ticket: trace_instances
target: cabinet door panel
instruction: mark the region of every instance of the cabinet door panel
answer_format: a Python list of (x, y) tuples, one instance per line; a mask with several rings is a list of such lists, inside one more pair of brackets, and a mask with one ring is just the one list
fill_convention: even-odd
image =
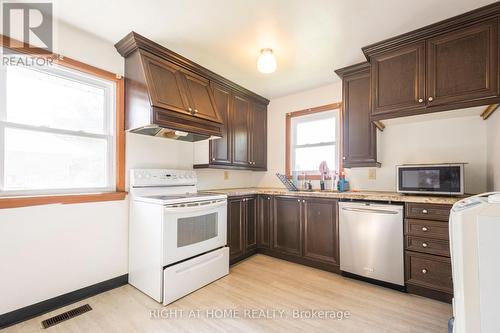
[(232, 119), (233, 129), (232, 133), (233, 143), (232, 149), (233, 151), (233, 156), (232, 160), (233, 164), (238, 165), (248, 166), (250, 161), (249, 157), (249, 124), (250, 102), (245, 98), (238, 96), (234, 96), (233, 101)]
[(428, 102), (428, 106), (461, 102), (481, 98), (495, 97), (498, 93), (498, 42), (497, 38), (498, 26), (498, 21), (494, 20), (441, 35), (427, 41), (427, 95), (433, 100)]
[(251, 154), (251, 158), (252, 166), (256, 168), (267, 168), (267, 109), (265, 105), (257, 104), (252, 102), (251, 133)]
[(237, 200), (228, 200), (228, 233), (227, 231), (228, 238), (227, 243), (230, 249), (230, 257), (231, 261), (239, 257), (244, 255), (245, 246), (244, 243), (244, 234), (245, 230), (244, 226), (243, 207), (243, 202), (241, 198)]
[(210, 154), (209, 152), (210, 163), (219, 164), (231, 164), (231, 158), (230, 154), (231, 150), (231, 127), (229, 115), (231, 96), (230, 91), (218, 85), (214, 85), (213, 89), (215, 104), (218, 112), (221, 117), (223, 125), (222, 132), (222, 138), (218, 139), (210, 140)]
[(143, 65), (145, 70), (146, 78), (149, 82), (148, 86), (152, 87), (151, 94), (151, 103), (155, 106), (182, 113), (187, 114), (192, 114), (188, 111), (189, 105), (189, 101), (186, 93), (180, 68), (173, 64), (160, 60), (153, 56), (143, 55)]
[(218, 113), (213, 98), (211, 89), (209, 85), (209, 80), (193, 73), (185, 72), (183, 74), (185, 78), (187, 87), (189, 94), (191, 107), (195, 116), (218, 123), (222, 123), (222, 119)]
[(389, 51), (380, 55), (374, 56), (371, 62), (372, 66), (371, 72), (372, 76), (372, 115), (383, 115), (409, 109), (425, 108), (425, 45), (423, 42), (393, 51)]
[(343, 108), (343, 157), (344, 167), (350, 168), (350, 167), (373, 166), (377, 165), (376, 132), (376, 128), (370, 118), (371, 114), (370, 95), (370, 74), (369, 69), (357, 73), (345, 75), (343, 79), (343, 99), (344, 103)]
[(297, 255), (301, 255), (301, 223), (302, 207), (300, 199), (292, 197), (275, 197), (274, 204), (273, 229), (273, 249), (289, 254)]
[(262, 195), (258, 197), (258, 210), (257, 229), (258, 231), (257, 235), (257, 239), (258, 247), (265, 248), (269, 249), (271, 240), (271, 230), (272, 200), (272, 196), (266, 196)]
[(245, 198), (245, 217), (246, 239), (246, 250), (254, 250), (257, 246), (257, 227), (256, 223), (257, 215), (257, 205), (256, 198)]
[(331, 263), (338, 264), (338, 235), (337, 212), (337, 201), (333, 200), (317, 199), (305, 199), (304, 212), (304, 257), (315, 260), (325, 261)]

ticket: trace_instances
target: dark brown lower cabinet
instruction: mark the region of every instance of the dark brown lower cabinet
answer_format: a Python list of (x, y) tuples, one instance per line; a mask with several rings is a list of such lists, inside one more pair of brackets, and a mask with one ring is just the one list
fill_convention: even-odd
[(297, 197), (287, 197), (275, 196), (274, 201), (273, 228), (273, 236), (272, 249), (286, 254), (297, 255), (301, 255), (302, 251), (302, 203), (301, 205), (302, 199)]
[(249, 197), (231, 198), (228, 202), (227, 227), (227, 244), (230, 249), (230, 262), (231, 264), (243, 259), (255, 253), (257, 246), (257, 229), (256, 225), (257, 209), (256, 199), (253, 195)]
[(271, 234), (272, 212), (272, 205), (273, 201), (271, 196), (267, 195), (259, 195), (257, 198), (257, 248), (271, 249)]
[(322, 261), (339, 265), (338, 231), (338, 222), (337, 224), (338, 209), (337, 201), (329, 199), (313, 199), (309, 198), (304, 200), (303, 206), (304, 208), (304, 251), (303, 256), (309, 259)]
[(271, 250), (268, 254), (299, 263), (331, 271), (338, 271), (339, 260), (338, 237), (337, 199), (328, 199), (305, 197), (275, 196), (273, 202), (272, 229), (271, 227), (272, 239)]
[(437, 299), (446, 302), (451, 302), (453, 295), (453, 286), (449, 245), (448, 219), (450, 214), (451, 206), (444, 205), (416, 203), (407, 203), (405, 209), (405, 284), (408, 292), (431, 298)]

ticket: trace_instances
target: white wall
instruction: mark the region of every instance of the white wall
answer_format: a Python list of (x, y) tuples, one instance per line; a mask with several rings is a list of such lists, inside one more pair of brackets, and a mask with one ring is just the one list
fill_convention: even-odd
[[(9, 209), (0, 209), (0, 248), (1, 278), (0, 287), (0, 314), (112, 278), (122, 275), (127, 273), (128, 260), (127, 253), (127, 211), (128, 203), (123, 201), (71, 205), (54, 205)], [(57, 21), (58, 40), (56, 52), (113, 72), (122, 73), (124, 61), (109, 43)]]
[(285, 173), (285, 123), (286, 113), (313, 107), (320, 106), (341, 101), (341, 80), (333, 84), (314, 89), (291, 95), (271, 100), (268, 109), (268, 172), (256, 172), (253, 177), (256, 185), (267, 187), (281, 187), (283, 186), (275, 175), (277, 172), (281, 173)]
[[(126, 167), (127, 171), (133, 168), (161, 168), (184, 169), (192, 169), (194, 162), (194, 147), (193, 143), (154, 137), (131, 133), (127, 133), (126, 138)], [(254, 184), (251, 171), (227, 171), (211, 169), (197, 169), (196, 172), (198, 176), (198, 188), (201, 190), (221, 188), (252, 187)], [(228, 175), (226, 180), (223, 173)]]
[(480, 193), (486, 191), (486, 124), (481, 118), (478, 112), (470, 112), (470, 110), (456, 110), (448, 112), (385, 121), (386, 127), (383, 133), (378, 132), (378, 160), (382, 163), (382, 167), (376, 170), (376, 180), (368, 180), (368, 168), (360, 168), (348, 169), (346, 173), (352, 184), (352, 189), (394, 191), (396, 187), (396, 176), (395, 167), (399, 164), (461, 162), (465, 163), (465, 192), (470, 193)]
[(488, 191), (500, 191), (500, 110), (497, 110), (487, 121), (487, 138), (488, 142), (487, 149), (488, 161), (487, 159), (488, 169)]
[[(459, 110), (431, 115), (398, 119), (385, 122), (387, 126), (383, 133), (378, 133), (378, 159), (382, 163), (382, 167), (376, 170), (377, 176), (376, 180), (368, 180), (368, 168), (356, 168), (345, 171), (353, 189), (362, 190), (395, 191), (395, 165), (406, 163), (461, 162), (468, 163), (466, 167), (466, 191), (473, 193), (481, 192), (486, 190), (486, 123), (479, 116), (479, 108), (471, 110)], [(268, 173), (254, 173), (254, 178), (258, 186), (271, 187), (282, 187), (281, 182), (274, 176), (276, 172), (284, 173), (285, 165), (285, 113), (307, 108), (341, 101), (341, 81), (337, 83), (272, 100), (269, 105), (268, 122)]]

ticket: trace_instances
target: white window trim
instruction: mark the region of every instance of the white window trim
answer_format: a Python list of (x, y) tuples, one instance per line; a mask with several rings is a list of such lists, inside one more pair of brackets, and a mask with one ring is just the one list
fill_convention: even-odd
[[(336, 153), (334, 158), (336, 162), (336, 169), (338, 169), (340, 164), (339, 156), (338, 152), (338, 148), (340, 137), (340, 114), (339, 109), (333, 109), (331, 110), (327, 110), (312, 114), (295, 117), (291, 119), (291, 131), (290, 164), (291, 168), (290, 173), (296, 171), (296, 162), (295, 157), (297, 148), (318, 147), (329, 146), (334, 145)], [(325, 119), (330, 118), (332, 113), (335, 119), (336, 129), (336, 140), (328, 142), (321, 142), (310, 144), (298, 145), (296, 141), (297, 139), (296, 135), (297, 131), (296, 129), (298, 124), (305, 121), (313, 121)], [(308, 170), (306, 171), (298, 171), (301, 172), (305, 172), (309, 174), (314, 174), (319, 175), (319, 170)], [(329, 170), (332, 171), (339, 171), (337, 170)], [(330, 168), (333, 166), (329, 166)]]
[[(116, 192), (116, 137), (117, 133), (116, 124), (116, 82), (104, 79), (76, 70), (56, 65), (51, 65), (53, 66), (32, 68), (32, 69), (73, 80), (101, 88), (104, 88), (105, 96), (104, 134), (93, 133), (84, 131), (63, 129), (9, 122), (6, 121), (6, 70), (4, 66), (0, 66), (0, 99), (2, 103), (0, 106), (0, 197), (41, 195), (70, 194), (81, 194), (111, 192)], [(95, 187), (36, 189), (10, 190), (5, 190), (5, 175), (4, 171), (5, 155), (5, 128), (23, 129), (37, 132), (70, 135), (71, 136), (91, 138), (98, 138), (106, 140), (107, 144), (107, 166), (106, 181), (107, 185), (103, 187)]]

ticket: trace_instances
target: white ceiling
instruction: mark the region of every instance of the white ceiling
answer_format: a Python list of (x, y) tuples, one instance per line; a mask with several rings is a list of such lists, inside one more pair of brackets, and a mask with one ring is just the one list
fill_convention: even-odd
[[(338, 79), (333, 71), (338, 68), (356, 63), (364, 60), (361, 47), (467, 11), (494, 2), (490, 0), (266, 0), (103, 0), (56, 0), (56, 15), (65, 22), (115, 43), (131, 31), (135, 31), (257, 93), (269, 98), (273, 98), (331, 83)], [(260, 48), (273, 47), (278, 63), (278, 70), (272, 74), (262, 74), (256, 71), (256, 63)]]

